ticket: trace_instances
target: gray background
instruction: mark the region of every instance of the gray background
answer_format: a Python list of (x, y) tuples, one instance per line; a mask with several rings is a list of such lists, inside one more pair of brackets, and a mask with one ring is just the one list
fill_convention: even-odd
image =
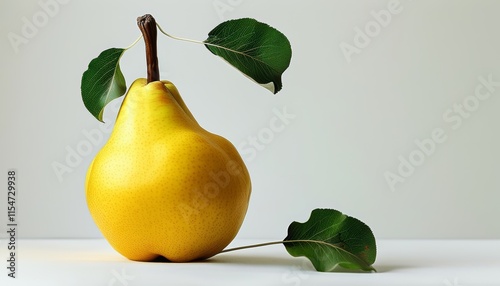
[[(7, 169), (16, 168), (19, 174), (19, 237), (101, 237), (86, 208), (83, 183), (88, 164), (109, 135), (120, 100), (113, 102), (105, 111), (106, 125), (99, 123), (87, 112), (81, 100), (80, 79), (90, 60), (109, 47), (128, 47), (140, 34), (134, 19), (145, 13), (152, 13), (164, 29), (175, 35), (203, 40), (211, 29), (224, 20), (250, 16), (278, 28), (292, 42), (293, 54), (291, 66), (283, 75), (284, 89), (275, 96), (246, 78), (201, 46), (158, 36), (161, 77), (175, 83), (187, 104), (202, 126), (231, 140), (241, 152), (252, 176), (253, 192), (246, 220), (239, 234), (241, 238), (283, 238), (291, 220), (305, 221), (312, 209), (319, 207), (335, 208), (365, 221), (379, 238), (499, 238), (500, 138), (499, 128), (500, 86), (491, 86), (490, 98), (477, 100), (476, 86), (482, 95), (488, 91), (479, 78), (500, 82), (500, 40), (498, 36), (500, 1), (264, 1), (260, 0), (170, 1), (10, 1), (0, 0), (0, 125), (1, 183), (6, 186)], [(136, 78), (146, 76), (143, 41), (123, 55), (121, 66), (128, 85)], [(269, 132), (270, 122), (283, 109), (293, 116), (280, 132)], [(423, 156), (415, 140), (428, 144), (433, 132), (441, 132), (446, 139)], [(6, 226), (6, 188), (0, 186), (1, 228)], [(407, 165), (403, 177), (398, 170), (402, 158), (416, 166), (411, 174)], [(401, 177), (392, 189), (385, 177), (388, 171)], [(375, 21), (389, 8), (396, 12), (380, 24)], [(69, 165), (66, 157), (76, 150), (85, 151)], [(57, 175), (53, 167), (59, 163), (72, 171)], [(14, 34), (25, 39), (22, 44), (12, 45), (10, 38)], [(357, 51), (348, 57), (341, 48), (349, 45)], [(470, 110), (461, 114), (453, 110), (463, 103)], [(262, 146), (252, 147), (250, 137), (256, 137)], [(373, 35), (363, 39), (358, 30), (366, 30)], [(39, 24), (36, 30), (25, 28), (27, 22)], [(88, 140), (87, 133), (94, 134), (94, 141)]]

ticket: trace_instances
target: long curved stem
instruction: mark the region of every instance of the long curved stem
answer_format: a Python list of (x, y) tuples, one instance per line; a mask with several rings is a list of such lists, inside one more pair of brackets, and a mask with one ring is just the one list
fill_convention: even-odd
[(232, 49), (219, 45), (203, 41), (196, 40), (185, 38), (175, 36), (168, 33), (163, 30), (159, 24), (157, 24), (157, 26), (161, 33), (173, 39), (183, 41), (210, 46), (229, 51), (234, 53), (241, 54), (246, 56), (246, 54), (236, 50)]
[(274, 242), (269, 242), (265, 243), (255, 244), (246, 246), (238, 247), (223, 250), (219, 253), (225, 253), (238, 250), (253, 248), (259, 247), (272, 245), (281, 244), (285, 243), (285, 241), (272, 241)]
[(174, 36), (165, 32), (161, 27), (159, 24), (156, 24), (161, 33), (162, 33), (167, 36), (173, 39), (189, 42), (200, 44), (204, 44), (204, 42), (202, 41), (194, 40), (180, 37)]
[(134, 42), (127, 47), (123, 48), (126, 50), (130, 49), (131, 48), (136, 45), (143, 36), (141, 34)]
[(319, 244), (336, 247), (339, 247), (339, 244), (336, 244), (328, 243), (324, 241), (316, 240), (312, 240), (301, 239), (297, 240), (290, 240), (276, 241), (264, 243), (256, 244), (245, 246), (238, 247), (234, 248), (226, 249), (220, 252), (221, 253), (229, 252), (239, 250), (251, 248), (280, 244), (299, 243), (312, 243)]

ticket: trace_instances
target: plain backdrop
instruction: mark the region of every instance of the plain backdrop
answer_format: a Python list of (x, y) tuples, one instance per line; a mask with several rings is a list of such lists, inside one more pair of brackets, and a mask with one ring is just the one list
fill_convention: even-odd
[[(276, 96), (248, 79), (200, 45), (172, 40), (160, 34), (158, 43), (161, 77), (175, 83), (193, 114), (205, 129), (226, 137), (238, 147), (251, 173), (253, 191), (246, 219), (238, 235), (242, 238), (284, 239), (289, 222), (306, 220), (314, 208), (333, 208), (360, 219), (370, 226), (377, 238), (500, 238), (500, 192), (500, 74), (499, 1), (329, 1), (265, 0), (131, 1), (86, 1), (68, 0), (12, 1), (0, 0), (0, 208), (1, 234), (4, 238), (7, 221), (7, 169), (17, 169), (19, 182), (18, 203), (19, 238), (88, 238), (101, 237), (87, 210), (84, 191), (84, 177), (89, 163), (108, 138), (121, 98), (110, 104), (104, 114), (106, 125), (99, 122), (84, 108), (80, 92), (80, 79), (90, 60), (107, 48), (128, 46), (140, 35), (135, 18), (149, 12), (165, 30), (177, 36), (204, 40), (211, 29), (227, 19), (251, 17), (277, 28), (289, 38), (293, 51), (292, 63), (283, 76), (284, 89)], [(143, 41), (123, 55), (121, 65), (127, 84), (146, 75)], [(270, 123), (278, 118), (282, 128), (273, 132)], [(63, 173), (55, 171), (54, 166), (66, 166)]]

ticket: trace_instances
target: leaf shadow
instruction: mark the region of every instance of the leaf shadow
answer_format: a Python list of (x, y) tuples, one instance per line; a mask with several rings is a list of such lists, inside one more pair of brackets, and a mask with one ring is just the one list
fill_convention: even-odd
[[(233, 264), (257, 266), (261, 266), (265, 267), (270, 266), (279, 266), (299, 269), (303, 271), (308, 271), (317, 272), (309, 260), (303, 257), (289, 257), (291, 258), (262, 255), (226, 254), (222, 255), (218, 255), (205, 260), (192, 261), (188, 263), (212, 263)], [(373, 265), (376, 270), (376, 273), (384, 273), (396, 271), (403, 269), (414, 268), (418, 268), (421, 266), (404, 263), (394, 264), (376, 264)], [(374, 272), (367, 272), (360, 270), (353, 270), (341, 268), (338, 268), (330, 273), (350, 273), (369, 274)], [(160, 256), (155, 259), (147, 263), (173, 263), (162, 256)]]
[[(295, 258), (288, 258), (272, 256), (256, 255), (245, 255), (239, 254), (235, 255), (229, 254), (225, 254), (223, 255), (217, 256), (209, 259), (205, 262), (216, 263), (239, 264), (244, 265), (248, 265), (285, 266), (293, 267), (299, 264), (301, 265), (305, 264), (307, 267), (307, 264)], [(314, 270), (313, 266), (311, 265), (304, 270)], [(304, 261), (308, 262), (307, 260)]]
[[(236, 254), (238, 255), (224, 254), (226, 255), (216, 256), (204, 261), (204, 262), (215, 263), (222, 263), (233, 264), (248, 265), (279, 266), (298, 268), (305, 271), (310, 271), (317, 272), (309, 260), (303, 257), (298, 258), (290, 257), (291, 258), (259, 255), (248, 255)], [(377, 272), (368, 272), (360, 270), (348, 269), (338, 267), (330, 273), (358, 273), (356, 274), (384, 273), (397, 271), (402, 269), (419, 268), (422, 266), (407, 263), (389, 264), (376, 263), (373, 265)]]
[(400, 263), (402, 264), (375, 264), (373, 265), (374, 267), (377, 271), (377, 273), (384, 273), (397, 271), (402, 269), (419, 268), (422, 266), (406, 264)]
[(218, 256), (210, 259), (208, 262), (219, 263), (237, 264), (244, 265), (250, 265), (254, 266), (258, 265), (267, 266), (279, 266), (296, 269), (302, 271), (309, 271), (319, 273), (350, 273), (369, 274), (370, 272), (363, 271), (361, 270), (347, 269), (339, 267), (334, 270), (330, 272), (318, 272), (307, 258), (303, 257), (290, 257), (290, 258), (270, 256), (256, 255), (243, 255), (240, 254), (236, 255), (228, 255)]

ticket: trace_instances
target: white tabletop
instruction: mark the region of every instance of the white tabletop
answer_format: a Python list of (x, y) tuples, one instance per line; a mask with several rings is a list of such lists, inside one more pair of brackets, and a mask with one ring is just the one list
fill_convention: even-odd
[[(290, 257), (282, 245), (250, 249), (221, 254), (205, 262), (185, 263), (152, 262), (146, 263), (129, 261), (118, 254), (102, 239), (78, 239), (22, 240), (18, 242), (17, 279), (7, 278), (7, 268), (2, 267), (0, 285), (106, 285), (123, 286), (146, 285), (364, 285), (424, 285), (463, 286), (500, 285), (500, 240), (379, 240), (377, 260), (373, 266), (379, 271), (375, 273), (350, 272), (320, 273), (315, 271), (307, 259)], [(230, 245), (239, 246), (268, 241), (266, 240), (245, 240), (237, 239)], [(0, 252), (2, 262), (8, 258), (7, 246), (2, 239)]]

